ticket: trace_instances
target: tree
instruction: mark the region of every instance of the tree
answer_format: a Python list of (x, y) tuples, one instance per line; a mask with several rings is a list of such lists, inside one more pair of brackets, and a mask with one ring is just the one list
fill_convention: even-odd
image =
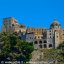
[[(0, 56), (0, 60), (4, 60), (6, 59), (7, 60), (17, 60), (28, 61), (30, 58), (32, 51), (34, 50), (33, 45), (33, 44), (27, 42), (20, 39), (18, 35), (15, 33), (0, 33), (0, 42), (3, 42), (2, 45)], [(4, 58), (5, 58), (5, 59), (4, 59)]]
[(62, 53), (61, 49), (44, 49), (42, 50), (44, 54), (44, 56), (43, 60), (46, 61), (53, 61), (58, 63), (63, 62), (64, 62), (64, 56), (60, 53)]

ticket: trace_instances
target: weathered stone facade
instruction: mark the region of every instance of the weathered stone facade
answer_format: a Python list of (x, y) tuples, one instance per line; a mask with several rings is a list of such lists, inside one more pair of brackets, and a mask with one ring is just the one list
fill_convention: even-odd
[(59, 45), (60, 44), (64, 41), (64, 30), (62, 28), (61, 30), (60, 22), (59, 24), (57, 20), (53, 20), (55, 21), (50, 25), (50, 29), (46, 29), (40, 28), (42, 29), (38, 28), (39, 29), (35, 28), (27, 28), (26, 37), (25, 41), (26, 40), (28, 42), (33, 42), (34, 47), (35, 49), (44, 48), (49, 48), (47, 49), (53, 48), (57, 48)]
[(25, 25), (19, 24), (17, 20), (16, 19), (12, 17), (7, 17), (9, 18), (4, 18), (3, 21), (3, 25), (2, 32), (17, 32), (21, 31), (22, 32), (26, 32), (26, 28)]
[(48, 49), (53, 48), (57, 48), (59, 45), (60, 44), (64, 41), (64, 29), (62, 29), (60, 24), (57, 20), (53, 20), (55, 21), (50, 25), (50, 29), (38, 28), (27, 28), (23, 25), (19, 25), (21, 24), (17, 23), (17, 20), (13, 18), (9, 17), (11, 18), (4, 18), (3, 21), (3, 32), (18, 32), (22, 39), (28, 42), (32, 42), (34, 46), (35, 49), (42, 48), (50, 48)]

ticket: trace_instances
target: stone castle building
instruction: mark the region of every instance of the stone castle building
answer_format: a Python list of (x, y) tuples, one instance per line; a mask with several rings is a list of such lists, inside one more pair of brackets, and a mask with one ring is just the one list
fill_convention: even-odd
[(62, 29), (60, 23), (56, 20), (54, 20), (52, 24), (51, 24), (49, 29), (39, 28), (27, 28), (23, 25), (18, 24), (16, 19), (9, 17), (11, 18), (4, 18), (3, 21), (3, 32), (13, 32), (11, 31), (16, 32), (20, 33), (19, 34), (20, 37), (21, 35), (21, 39), (26, 41), (30, 43), (33, 43), (35, 49), (44, 48), (49, 48), (47, 49), (53, 48), (57, 48), (59, 45), (60, 44), (64, 41), (64, 29)]
[(33, 42), (33, 44), (35, 49), (44, 48), (49, 48), (47, 49), (53, 48), (57, 48), (59, 45), (60, 44), (64, 41), (64, 29), (62, 29), (60, 23), (56, 20), (55, 19), (51, 25), (50, 24), (50, 29), (36, 28), (27, 28), (26, 34), (25, 32), (23, 35), (20, 36), (25, 38), (23, 39), (26, 40), (28, 42)]
[[(11, 17), (7, 17), (9, 18), (4, 18), (3, 21), (3, 26), (2, 31), (5, 32), (20, 32), (18, 31), (25, 32), (26, 32), (26, 26), (18, 23), (18, 22), (15, 18)], [(21, 30), (22, 30), (23, 31), (21, 31)]]

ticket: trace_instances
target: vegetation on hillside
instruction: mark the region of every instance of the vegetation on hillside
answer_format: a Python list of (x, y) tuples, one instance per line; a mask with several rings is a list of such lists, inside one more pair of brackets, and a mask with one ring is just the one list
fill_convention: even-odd
[[(62, 44), (61, 43), (57, 49), (44, 49), (40, 51), (43, 52), (44, 55), (43, 58), (44, 61), (54, 61), (56, 64), (64, 64), (64, 41)], [(57, 62), (58, 63), (56, 63), (56, 62)]]
[[(0, 33), (0, 61), (4, 60), (2, 61), (9, 61), (7, 60), (13, 61), (17, 61), (15, 60), (20, 61), (29, 61), (30, 60), (32, 51), (34, 50), (33, 45), (32, 43), (29, 43), (22, 40), (21, 39), (17, 34), (18, 33)], [(55, 61), (56, 62), (57, 60), (58, 64), (60, 64), (64, 63), (64, 41), (63, 43), (59, 45), (58, 49), (42, 49), (41, 52), (43, 52), (44, 56), (43, 57), (43, 61)]]
[(63, 62), (64, 64), (64, 51), (63, 51), (59, 49), (44, 49), (40, 51), (43, 52), (44, 57), (43, 55), (43, 61), (49, 61), (50, 62), (51, 61), (60, 63)]
[(17, 34), (18, 33), (0, 33), (0, 61), (3, 61), (1, 60), (5, 61), (9, 60), (14, 61), (16, 60), (21, 61), (29, 61), (30, 57), (31, 59), (31, 54), (34, 49), (33, 46), (33, 44), (31, 43), (26, 42), (22, 40), (21, 39)]

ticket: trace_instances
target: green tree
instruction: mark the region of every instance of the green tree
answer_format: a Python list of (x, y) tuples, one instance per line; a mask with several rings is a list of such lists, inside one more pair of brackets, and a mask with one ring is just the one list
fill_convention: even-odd
[(0, 60), (2, 60), (4, 58), (5, 58), (4, 61), (5, 59), (8, 60), (18, 60), (27, 61), (31, 58), (31, 54), (34, 49), (33, 46), (33, 44), (26, 42), (20, 39), (18, 35), (16, 34), (18, 33), (0, 33), (0, 42), (3, 42), (2, 45), (0, 56)]
[(64, 55), (63, 57), (61, 49), (44, 49), (42, 50), (44, 54), (44, 56), (43, 60), (46, 61), (53, 61), (58, 63), (63, 62), (64, 62)]

